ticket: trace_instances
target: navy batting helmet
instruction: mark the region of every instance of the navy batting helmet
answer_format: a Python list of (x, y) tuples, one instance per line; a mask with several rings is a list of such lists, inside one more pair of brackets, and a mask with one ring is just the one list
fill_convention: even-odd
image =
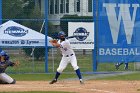
[(8, 54), (4, 51), (1, 51), (0, 54), (2, 56), (4, 56)]
[(61, 31), (58, 33), (58, 37), (65, 36), (66, 35), (65, 32)]

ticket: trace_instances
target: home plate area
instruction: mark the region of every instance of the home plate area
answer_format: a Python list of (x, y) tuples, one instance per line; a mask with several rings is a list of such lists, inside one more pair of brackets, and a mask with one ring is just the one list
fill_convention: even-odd
[(85, 81), (85, 84), (80, 84), (79, 81), (71, 80), (60, 80), (60, 81), (54, 84), (49, 84), (49, 81), (16, 81), (18, 82), (14, 85), (0, 85), (1, 87), (0, 92), (17, 91), (63, 91), (67, 92), (84, 93), (138, 93), (140, 92), (138, 88), (140, 88), (139, 85), (140, 87), (140, 81), (121, 81), (113, 80), (115, 81), (111, 80), (91, 80)]

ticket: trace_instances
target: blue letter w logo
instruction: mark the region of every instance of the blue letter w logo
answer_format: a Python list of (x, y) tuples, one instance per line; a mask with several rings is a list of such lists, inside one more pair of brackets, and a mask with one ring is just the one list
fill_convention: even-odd
[[(118, 4), (119, 5), (117, 6), (118, 5), (116, 4), (110, 4), (112, 3), (107, 4), (109, 3), (104, 3), (103, 6), (104, 8), (105, 6), (108, 18), (111, 31), (113, 42), (113, 44), (117, 44), (118, 37), (120, 26), (121, 20), (123, 21), (124, 27), (125, 32), (128, 45), (129, 44), (131, 44), (131, 40), (133, 32), (134, 26), (136, 15), (137, 8), (139, 7), (139, 4), (132, 4), (133, 10), (133, 14), (131, 19), (130, 11), (129, 7), (130, 9), (130, 4)], [(117, 17), (116, 10), (115, 12), (116, 7), (117, 7), (119, 7), (119, 14), (117, 19)]]

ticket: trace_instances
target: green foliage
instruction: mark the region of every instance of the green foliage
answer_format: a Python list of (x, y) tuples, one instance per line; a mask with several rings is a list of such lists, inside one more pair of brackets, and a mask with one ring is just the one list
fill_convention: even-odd
[[(35, 60), (39, 60), (39, 59), (44, 57), (45, 53), (45, 48), (23, 48), (23, 49), (25, 52), (27, 56), (33, 56), (37, 59)], [(33, 52), (33, 55), (30, 54)], [(34, 49), (34, 50), (33, 51), (33, 49)]]
[(2, 0), (2, 9), (3, 9), (2, 13), (3, 19), (18, 19), (27, 18), (25, 19), (29, 18), (29, 17), (33, 10), (35, 5), (35, 0)]
[[(23, 24), (24, 25), (30, 28), (39, 32), (42, 26), (43, 22), (42, 20), (33, 20), (31, 21), (24, 21)], [(41, 19), (42, 17), (41, 12), (38, 5), (37, 6), (36, 5), (31, 13), (30, 12), (29, 18), (32, 19)], [(45, 32), (44, 29), (40, 32), (43, 33)]]
[(2, 4), (3, 2), (2, 7), (3, 11), (2, 12), (3, 16), (2, 14), (3, 18), (12, 19), (19, 18), (21, 15), (22, 17), (23, 11), (22, 5), (25, 3), (21, 0), (2, 0)]
[(24, 13), (23, 14), (27, 17), (25, 18), (30, 18), (30, 16), (32, 12), (34, 9), (35, 4), (35, 0), (23, 0), (24, 2), (24, 8), (23, 6)]
[(51, 38), (53, 34), (58, 33), (56, 31), (51, 29), (51, 27), (54, 25), (50, 22), (48, 22), (48, 29), (47, 27), (48, 31), (48, 36), (51, 36)]
[[(41, 29), (43, 22), (44, 21), (27, 21), (22, 23), (24, 24), (24, 25), (28, 27), (33, 29), (34, 30), (38, 31), (42, 33), (45, 33), (44, 26), (43, 27), (41, 31)], [(42, 18), (42, 16), (38, 5), (34, 7), (34, 9), (30, 15), (29, 15), (31, 19), (38, 19)], [(39, 60), (39, 58), (44, 57), (45, 53), (45, 48), (35, 48), (34, 53), (34, 58), (35, 56), (36, 60)], [(27, 56), (28, 55), (29, 56), (31, 54), (32, 50), (31, 48), (27, 49), (27, 48), (24, 49)]]
[(60, 20), (60, 26), (63, 31), (67, 34), (68, 34), (68, 22), (93, 22), (93, 17), (91, 16), (85, 16), (71, 15), (64, 15)]

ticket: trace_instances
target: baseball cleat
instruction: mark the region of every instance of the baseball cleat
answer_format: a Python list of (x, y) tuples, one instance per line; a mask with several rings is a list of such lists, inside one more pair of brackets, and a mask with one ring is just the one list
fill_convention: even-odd
[(125, 66), (124, 70), (128, 70), (127, 66), (126, 68)]
[(48, 84), (53, 84), (57, 82), (57, 80), (55, 79), (53, 80)]
[(81, 80), (80, 79), (80, 84), (84, 84), (85, 83)]

